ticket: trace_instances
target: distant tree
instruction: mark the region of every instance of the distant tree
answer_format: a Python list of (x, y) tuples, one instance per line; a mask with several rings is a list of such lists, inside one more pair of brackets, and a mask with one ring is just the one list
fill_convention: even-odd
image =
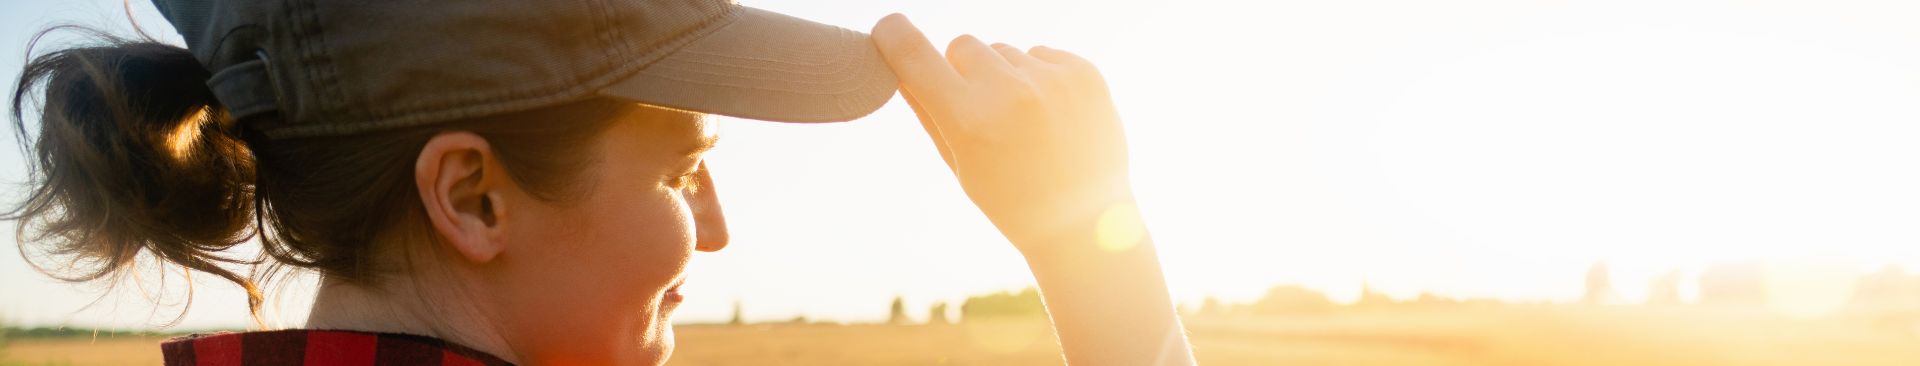
[(1682, 273), (1678, 270), (1671, 270), (1651, 280), (1649, 284), (1649, 292), (1647, 300), (1647, 305), (1666, 306), (1681, 305), (1680, 290), (1680, 283), (1682, 279)]
[(1585, 285), (1585, 293), (1581, 302), (1588, 304), (1605, 304), (1613, 302), (1614, 296), (1614, 290), (1611, 284), (1611, 276), (1609, 268), (1605, 261), (1596, 261), (1590, 267), (1586, 274)]
[(1212, 315), (1220, 315), (1226, 313), (1226, 310), (1218, 298), (1212, 296), (1208, 296), (1203, 301), (1199, 311), (1201, 314)]
[(745, 324), (744, 318), (742, 301), (737, 299), (733, 307), (733, 314), (728, 324), (733, 325), (741, 325)]
[(911, 322), (906, 313), (903, 296), (896, 296), (891, 303), (890, 312), (888, 323), (897, 325)]
[(1850, 304), (1859, 308), (1876, 310), (1889, 309), (1920, 309), (1920, 276), (1909, 275), (1899, 266), (1889, 265), (1876, 272), (1861, 276)]
[(977, 320), (999, 318), (1011, 318), (1044, 319), (1046, 314), (1044, 306), (1036, 289), (1030, 287), (1018, 292), (1005, 292), (969, 297), (961, 305), (961, 321), (969, 322)]
[(1285, 314), (1324, 313), (1334, 309), (1334, 303), (1326, 296), (1318, 291), (1295, 285), (1284, 285), (1271, 288), (1265, 295), (1249, 307), (1253, 312), (1268, 314)]
[(1462, 300), (1443, 296), (1430, 292), (1421, 292), (1410, 304), (1415, 306), (1432, 308), (1453, 306), (1464, 304)]
[(1394, 305), (1395, 301), (1390, 297), (1372, 288), (1369, 282), (1363, 280), (1360, 297), (1355, 304), (1356, 307), (1381, 307)]
[(930, 324), (948, 324), (949, 322), (947, 315), (948, 309), (947, 303), (943, 302), (935, 302), (930, 308), (928, 322)]

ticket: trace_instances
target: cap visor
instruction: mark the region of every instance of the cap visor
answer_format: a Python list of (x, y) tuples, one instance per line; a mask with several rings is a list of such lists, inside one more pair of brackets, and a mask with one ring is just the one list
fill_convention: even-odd
[(853, 120), (873, 112), (892, 97), (898, 82), (866, 34), (755, 8), (737, 5), (731, 23), (688, 43), (684, 47), (602, 90), (601, 94), (657, 106), (743, 118), (787, 122), (833, 122)]

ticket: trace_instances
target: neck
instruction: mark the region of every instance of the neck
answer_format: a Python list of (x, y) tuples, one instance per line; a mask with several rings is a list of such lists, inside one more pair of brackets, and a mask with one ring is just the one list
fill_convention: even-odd
[(432, 337), (475, 349), (514, 363), (517, 357), (479, 307), (466, 292), (452, 288), (458, 286), (428, 286), (420, 280), (403, 276), (384, 277), (377, 286), (359, 285), (331, 278), (323, 278), (306, 325), (309, 329), (344, 330), (408, 334)]

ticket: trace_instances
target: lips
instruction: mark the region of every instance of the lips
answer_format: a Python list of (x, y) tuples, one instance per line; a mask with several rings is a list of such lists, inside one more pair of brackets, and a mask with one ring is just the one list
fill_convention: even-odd
[(684, 285), (685, 279), (683, 278), (675, 281), (666, 291), (663, 295), (663, 301), (666, 302), (677, 303), (684, 300), (684, 296), (679, 291), (682, 285)]

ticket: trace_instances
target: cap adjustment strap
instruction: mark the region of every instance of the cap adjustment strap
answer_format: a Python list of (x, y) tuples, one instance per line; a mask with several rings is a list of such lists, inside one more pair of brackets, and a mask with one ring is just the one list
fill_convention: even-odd
[(243, 120), (249, 117), (279, 110), (278, 98), (265, 60), (256, 59), (239, 63), (221, 70), (210, 77), (206, 83), (216, 97), (227, 109), (230, 117), (236, 120)]

